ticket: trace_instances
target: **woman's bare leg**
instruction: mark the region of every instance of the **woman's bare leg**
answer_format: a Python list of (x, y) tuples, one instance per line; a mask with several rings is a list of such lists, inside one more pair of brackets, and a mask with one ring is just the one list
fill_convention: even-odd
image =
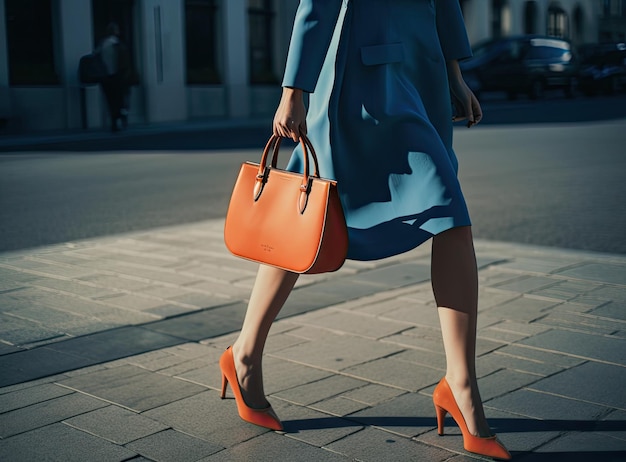
[(233, 352), (237, 374), (244, 398), (248, 406), (255, 408), (263, 408), (267, 406), (263, 387), (262, 364), (262, 356), (266, 340), (272, 324), (287, 299), (297, 280), (298, 274), (263, 265), (259, 268), (239, 337), (233, 344)]
[(478, 388), (475, 367), (478, 296), (478, 282), (476, 262), (471, 227), (457, 227), (444, 232), (433, 238), (432, 251), (431, 280), (440, 320), (447, 365), (446, 378), (467, 424), (469, 430), (473, 435), (483, 437), (491, 435), (485, 416)]

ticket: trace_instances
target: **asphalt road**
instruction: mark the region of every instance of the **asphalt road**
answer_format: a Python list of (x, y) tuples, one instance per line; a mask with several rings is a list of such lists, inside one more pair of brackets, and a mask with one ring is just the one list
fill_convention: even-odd
[[(231, 188), (240, 162), (259, 157), (259, 150), (225, 148), (257, 146), (266, 137), (264, 129), (244, 130), (234, 129), (208, 133), (202, 130), (148, 134), (96, 140), (67, 139), (48, 144), (22, 145), (0, 155), (0, 251), (11, 250), (224, 216)], [(540, 103), (495, 101), (484, 104), (488, 116), (485, 124), (469, 130), (459, 127), (455, 133), (455, 146), (460, 162), (460, 177), (473, 219), (476, 237), (490, 239), (607, 252), (626, 253), (626, 186), (623, 178), (626, 171), (626, 116), (624, 110), (626, 97), (614, 99), (551, 99)]]

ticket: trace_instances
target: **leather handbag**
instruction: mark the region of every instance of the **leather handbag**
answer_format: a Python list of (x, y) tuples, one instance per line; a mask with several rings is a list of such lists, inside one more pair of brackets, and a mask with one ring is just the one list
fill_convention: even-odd
[[(224, 235), (225, 243), (230, 252), (239, 257), (294, 272), (311, 274), (335, 271), (342, 266), (346, 258), (348, 243), (347, 228), (335, 181), (321, 178), (316, 154), (311, 143), (305, 135), (300, 138), (304, 163), (303, 173), (297, 173), (277, 168), (278, 154), (281, 140), (279, 136), (273, 135), (265, 146), (260, 163), (244, 162), (241, 166), (231, 197), (225, 223)], [(309, 157), (313, 162), (313, 173), (309, 173), (310, 167)], [(267, 163), (271, 152), (271, 162)]]

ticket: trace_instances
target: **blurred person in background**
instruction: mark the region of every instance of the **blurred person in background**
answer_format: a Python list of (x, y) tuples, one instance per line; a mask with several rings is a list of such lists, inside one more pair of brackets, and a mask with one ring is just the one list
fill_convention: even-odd
[(116, 22), (110, 22), (106, 29), (106, 36), (102, 41), (99, 48), (100, 55), (107, 71), (107, 76), (102, 80), (101, 84), (107, 103), (111, 125), (111, 131), (116, 132), (127, 127), (128, 117), (128, 102), (132, 70), (130, 60), (130, 56), (127, 48), (120, 38), (120, 27)]

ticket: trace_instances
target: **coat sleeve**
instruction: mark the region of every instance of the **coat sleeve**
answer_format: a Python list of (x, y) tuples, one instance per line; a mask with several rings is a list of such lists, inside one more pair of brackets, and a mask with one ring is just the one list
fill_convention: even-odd
[(444, 56), (446, 60), (461, 59), (471, 57), (472, 53), (467, 34), (459, 0), (436, 0), (436, 11), (437, 31)]
[(314, 91), (337, 23), (343, 0), (301, 0), (296, 13), (282, 86), (298, 88), (310, 93)]

